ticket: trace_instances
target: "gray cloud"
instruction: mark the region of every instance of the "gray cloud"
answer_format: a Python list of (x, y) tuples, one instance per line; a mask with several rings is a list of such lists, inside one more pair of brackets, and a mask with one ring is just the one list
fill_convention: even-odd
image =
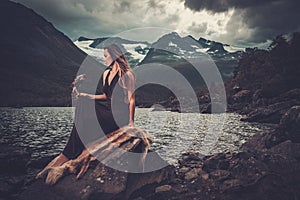
[(280, 34), (288, 33), (290, 32), (299, 31), (300, 27), (299, 21), (300, 15), (299, 9), (300, 5), (300, 0), (251, 0), (247, 1), (241, 0), (213, 0), (215, 1), (207, 0), (185, 0), (185, 7), (189, 8), (192, 10), (197, 11), (206, 10), (210, 12), (215, 13), (226, 12), (232, 9), (236, 10), (235, 11), (227, 25), (228, 34), (238, 34), (235, 32), (240, 26), (244, 26), (252, 31), (251, 36), (246, 39), (248, 43), (255, 43), (264, 42), (269, 39), (271, 39)]
[(184, 34), (190, 34), (196, 37), (207, 37), (210, 39), (233, 44), (248, 44), (255, 45), (270, 39), (282, 33), (292, 32), (299, 29), (299, 24), (297, 20), (300, 18), (300, 13), (298, 10), (300, 4), (300, 0), (195, 0), (171, 0), (165, 1), (153, 0), (57, 0), (12, 0), (21, 3), (31, 8), (52, 23), (60, 30), (74, 40), (80, 36), (84, 36), (92, 38), (99, 37), (111, 36), (130, 29), (146, 27), (162, 27), (178, 31)]
[(202, 10), (204, 9), (215, 12), (223, 12), (227, 11), (232, 8), (240, 8), (245, 9), (243, 8), (258, 7), (273, 4), (283, 1), (284, 0), (248, 0), (250, 1), (242, 0), (213, 0), (215, 1), (209, 0), (185, 0), (185, 6), (194, 10)]
[(114, 13), (118, 13), (129, 12), (131, 11), (131, 2), (129, 1), (124, 0), (126, 1), (114, 1)]
[(191, 26), (188, 27), (188, 31), (191, 32), (202, 33), (202, 34), (206, 33), (208, 27), (208, 23), (204, 23), (198, 24), (195, 22), (193, 22)]
[[(83, 0), (53, 0), (49, 1), (31, 0), (12, 0), (18, 2), (32, 9), (36, 12), (41, 15), (56, 26), (57, 28), (61, 30), (73, 39), (77, 38), (79, 32), (88, 33), (88, 29), (98, 29), (92, 25), (97, 22), (91, 13), (95, 10), (93, 9), (99, 8), (99, 4), (97, 0), (90, 0), (89, 4), (85, 4)], [(83, 31), (78, 31), (81, 29)]]
[(124, 0), (50, 0), (11, 0), (17, 2), (18, 2), (32, 9), (54, 24), (58, 29), (62, 31), (72, 39), (75, 40), (80, 36), (84, 36), (92, 38), (109, 36), (114, 35), (128, 29), (146, 26), (152, 26), (171, 27), (180, 19), (178, 15), (166, 13), (165, 3), (157, 0), (140, 0), (138, 1)]

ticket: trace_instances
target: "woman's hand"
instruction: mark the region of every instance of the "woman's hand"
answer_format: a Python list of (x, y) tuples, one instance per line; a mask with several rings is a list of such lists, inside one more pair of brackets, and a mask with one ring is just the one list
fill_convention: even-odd
[(79, 92), (78, 97), (86, 97), (90, 99), (94, 99), (94, 96), (96, 95), (93, 95), (85, 93), (80, 93)]
[(134, 126), (134, 121), (132, 120), (130, 120), (128, 124), (128, 126)]

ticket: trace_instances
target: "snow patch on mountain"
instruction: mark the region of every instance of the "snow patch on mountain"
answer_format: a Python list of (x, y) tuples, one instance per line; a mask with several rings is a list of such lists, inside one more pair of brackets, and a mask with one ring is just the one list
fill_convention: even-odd
[(174, 43), (170, 41), (169, 44), (170, 47), (175, 46), (173, 47), (178, 47), (177, 44)]
[[(127, 43), (123, 43), (119, 44), (126, 50), (124, 51), (127, 56), (129, 63), (132, 67), (139, 63), (142, 59), (143, 60), (149, 50), (149, 45), (145, 43), (140, 43), (138, 42), (123, 40)], [(103, 53), (104, 51), (102, 45), (100, 49), (98, 44), (95, 48), (92, 44), (94, 44), (96, 40), (92, 39), (85, 39), (83, 40), (77, 40), (73, 43), (77, 46), (82, 50), (92, 57), (98, 61), (103, 63), (104, 62)]]
[(79, 41), (78, 40), (74, 42), (74, 44), (87, 54), (95, 59), (100, 62), (104, 62), (104, 60), (103, 55), (104, 51), (103, 49), (99, 49), (90, 47), (90, 46), (94, 41), (95, 40), (91, 40)]
[(285, 42), (290, 43), (292, 41), (293, 37), (293, 33), (290, 33), (286, 34), (282, 35), (282, 37), (287, 41)]
[(231, 53), (239, 51), (245, 52), (245, 48), (237, 47), (229, 45), (224, 45), (224, 49), (229, 52)]
[(123, 46), (130, 55), (131, 56), (139, 62), (146, 56), (146, 51), (144, 54), (140, 53), (139, 53), (138, 49), (146, 49), (148, 46), (146, 44), (140, 43), (137, 43), (133, 44), (123, 44)]

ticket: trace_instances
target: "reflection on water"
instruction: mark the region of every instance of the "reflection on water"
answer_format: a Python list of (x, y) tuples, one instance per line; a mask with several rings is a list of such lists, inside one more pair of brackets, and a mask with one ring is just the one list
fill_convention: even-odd
[[(272, 129), (272, 125), (267, 124), (240, 122), (241, 115), (231, 113), (217, 115), (225, 119), (222, 131), (218, 135), (214, 129), (220, 126), (218, 118), (211, 120), (211, 115), (207, 114), (187, 113), (178, 113), (166, 111), (157, 111), (152, 113), (150, 109), (142, 108), (137, 108), (136, 111), (135, 121), (136, 125), (148, 131), (154, 141), (151, 148), (161, 155), (166, 160), (174, 164), (182, 152), (193, 151), (202, 153), (206, 152), (213, 153), (228, 151), (237, 151), (243, 142), (244, 143), (249, 136), (261, 131)], [(32, 159), (58, 154), (64, 148), (70, 133), (72, 126), (73, 109), (68, 107), (34, 107), (21, 109), (7, 108), (1, 108), (0, 117), (0, 143), (8, 143), (16, 145), (29, 147), (32, 153)], [(208, 134), (213, 135), (218, 142), (207, 145), (209, 142)]]

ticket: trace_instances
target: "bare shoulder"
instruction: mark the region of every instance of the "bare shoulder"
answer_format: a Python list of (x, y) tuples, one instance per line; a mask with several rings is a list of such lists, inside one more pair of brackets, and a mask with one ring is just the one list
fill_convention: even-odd
[(109, 70), (110, 69), (106, 69), (103, 73), (103, 76), (106, 76), (108, 74)]
[(109, 69), (108, 69), (104, 71), (103, 74), (103, 82), (104, 84), (107, 74), (108, 76)]
[(134, 81), (135, 79), (135, 77), (132, 71), (127, 71), (126, 74), (130, 80)]

